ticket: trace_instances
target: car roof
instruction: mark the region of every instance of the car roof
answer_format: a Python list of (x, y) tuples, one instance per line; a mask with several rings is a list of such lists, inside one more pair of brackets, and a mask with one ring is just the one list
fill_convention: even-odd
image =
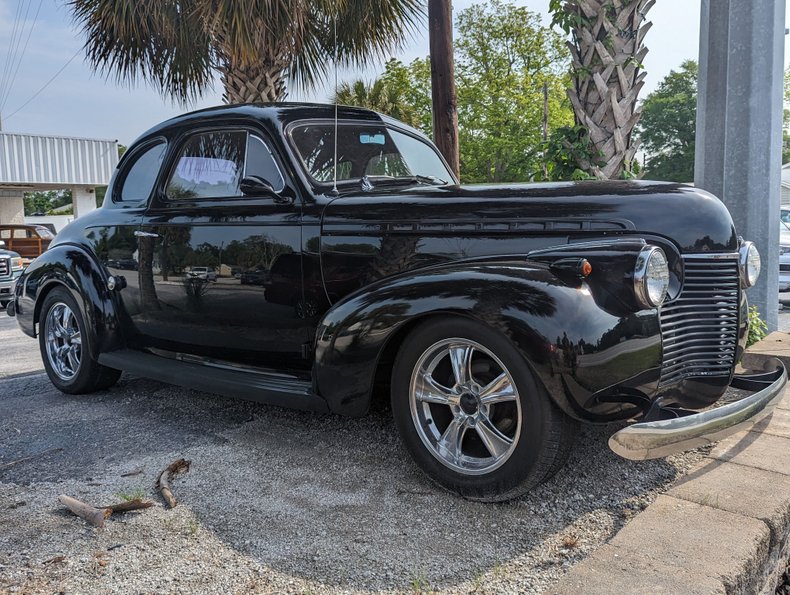
[(367, 121), (376, 124), (385, 124), (405, 129), (417, 136), (429, 140), (423, 132), (387, 115), (368, 109), (342, 105), (311, 103), (281, 102), (283, 103), (255, 103), (217, 106), (189, 112), (164, 121), (149, 129), (134, 141), (133, 146), (156, 137), (166, 136), (168, 131), (186, 126), (194, 126), (204, 124), (216, 125), (224, 120), (228, 122), (242, 118), (252, 118), (262, 122), (268, 129), (282, 133), (292, 123), (305, 120), (333, 120), (336, 114), (339, 120)]
[[(169, 128), (196, 122), (237, 117), (252, 117), (259, 120), (267, 121), (280, 127), (284, 127), (295, 121), (310, 119), (331, 119), (335, 117), (335, 104), (330, 104), (282, 102), (283, 103), (259, 103), (230, 105), (211, 107), (186, 113), (167, 120), (153, 127), (144, 133), (141, 138), (155, 135)], [(362, 108), (337, 105), (337, 115), (339, 119), (367, 120), (373, 122), (384, 122), (391, 119), (374, 111)]]

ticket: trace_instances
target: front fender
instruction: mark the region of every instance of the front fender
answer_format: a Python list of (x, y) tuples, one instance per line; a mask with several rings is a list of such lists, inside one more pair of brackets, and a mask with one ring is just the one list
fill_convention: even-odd
[(39, 320), (41, 305), (46, 294), (56, 286), (65, 287), (72, 295), (79, 306), (89, 330), (97, 340), (98, 353), (120, 348), (122, 344), (116, 310), (112, 294), (107, 288), (107, 274), (84, 247), (71, 244), (60, 244), (51, 248), (33, 261), (18, 281), (16, 289), (16, 315), (19, 325), (25, 333), (32, 337), (36, 337), (36, 324)]
[(314, 374), (316, 392), (325, 398), (333, 411), (349, 415), (363, 415), (369, 406), (377, 365), (388, 343), (415, 322), (430, 315), (452, 314), (473, 317), (507, 336), (545, 386), (554, 403), (579, 420), (602, 421), (623, 418), (645, 410), (657, 388), (661, 361), (661, 342), (656, 309), (615, 316), (599, 307), (586, 283), (566, 284), (544, 265), (519, 261), (456, 262), (387, 279), (362, 289), (334, 306), (324, 317), (317, 332)]

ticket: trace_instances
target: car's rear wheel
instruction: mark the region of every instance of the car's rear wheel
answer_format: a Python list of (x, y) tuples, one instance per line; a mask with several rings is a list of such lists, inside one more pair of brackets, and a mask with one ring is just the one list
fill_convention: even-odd
[(551, 477), (567, 459), (578, 426), (551, 402), (523, 357), (503, 335), (482, 324), (465, 318), (442, 318), (429, 321), (417, 327), (405, 340), (395, 361), (392, 380), (392, 406), (396, 424), (406, 446), (417, 463), (430, 477), (448, 489), (474, 500), (499, 501), (517, 497)]
[(42, 305), (39, 329), (39, 345), (45, 369), (53, 385), (64, 393), (77, 394), (89, 393), (108, 388), (117, 382), (122, 372), (101, 365), (96, 361), (95, 340), (90, 334), (81, 311), (73, 297), (66, 289), (56, 288), (47, 294)]

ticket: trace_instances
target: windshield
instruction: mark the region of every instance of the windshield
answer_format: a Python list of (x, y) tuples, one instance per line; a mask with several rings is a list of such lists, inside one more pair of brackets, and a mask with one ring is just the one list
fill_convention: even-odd
[[(387, 126), (362, 123), (340, 122), (338, 126), (337, 151), (337, 178), (338, 182), (379, 177), (428, 180), (437, 183), (453, 182), (453, 178), (436, 150), (431, 144), (416, 137)], [(334, 177), (334, 124), (329, 121), (316, 124), (307, 123), (295, 126), (291, 133), (293, 144), (307, 172), (318, 183), (331, 183)]]

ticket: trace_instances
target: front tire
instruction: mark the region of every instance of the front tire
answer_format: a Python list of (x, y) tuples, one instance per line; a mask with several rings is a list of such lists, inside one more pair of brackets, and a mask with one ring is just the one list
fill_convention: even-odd
[(71, 294), (64, 288), (57, 287), (46, 296), (42, 305), (39, 329), (39, 344), (44, 367), (51, 382), (60, 391), (69, 394), (85, 394), (108, 388), (116, 383), (122, 372), (100, 365), (96, 360), (98, 355), (95, 348), (95, 338), (90, 334), (81, 311)]
[(476, 321), (458, 317), (431, 320), (415, 328), (404, 341), (394, 364), (392, 382), (392, 408), (395, 421), (405, 445), (416, 462), (429, 477), (444, 487), (469, 499), (487, 501), (502, 501), (518, 497), (551, 477), (564, 464), (576, 433), (577, 424), (554, 405), (522, 356), (503, 335)]

